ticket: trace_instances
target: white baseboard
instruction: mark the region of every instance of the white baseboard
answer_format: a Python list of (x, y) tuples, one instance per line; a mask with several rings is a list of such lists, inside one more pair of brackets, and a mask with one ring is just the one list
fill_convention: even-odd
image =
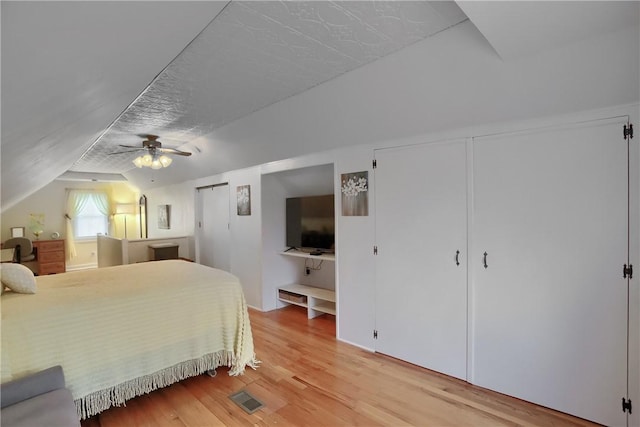
[(342, 339), (338, 337), (336, 339), (341, 342), (354, 346), (366, 351), (373, 353), (375, 353), (375, 350), (358, 344)]

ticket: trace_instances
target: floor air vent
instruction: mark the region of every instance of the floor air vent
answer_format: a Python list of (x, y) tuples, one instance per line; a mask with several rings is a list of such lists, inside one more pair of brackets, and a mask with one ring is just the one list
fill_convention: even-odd
[(233, 401), (249, 414), (253, 413), (264, 406), (263, 403), (245, 391), (241, 391), (228, 396)]

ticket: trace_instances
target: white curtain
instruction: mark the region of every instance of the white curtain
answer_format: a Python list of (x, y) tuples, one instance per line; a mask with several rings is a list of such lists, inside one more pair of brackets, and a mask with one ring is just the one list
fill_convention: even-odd
[(77, 253), (75, 243), (75, 236), (73, 224), (73, 220), (85, 207), (89, 200), (93, 200), (94, 204), (102, 214), (109, 218), (110, 213), (109, 200), (106, 192), (98, 190), (75, 189), (67, 190), (67, 211), (65, 215), (67, 225), (66, 240), (66, 250), (68, 259), (70, 260), (76, 257)]

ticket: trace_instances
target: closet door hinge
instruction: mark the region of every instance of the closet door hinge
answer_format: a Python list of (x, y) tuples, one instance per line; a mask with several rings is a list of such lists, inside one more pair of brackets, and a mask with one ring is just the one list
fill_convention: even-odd
[(375, 330), (373, 332), (373, 338), (376, 339), (378, 338), (378, 332), (379, 331)]
[(627, 137), (630, 139), (634, 138), (633, 137), (633, 125), (630, 123), (628, 126), (626, 125), (623, 126), (623, 135), (624, 139), (627, 139)]
[(624, 264), (623, 269), (623, 278), (627, 278), (627, 274), (629, 279), (632, 279), (633, 269), (633, 267), (630, 263), (627, 267), (627, 264)]
[(629, 399), (625, 399), (623, 396), (622, 401), (622, 411), (625, 412), (629, 411), (628, 412), (630, 415), (632, 412), (632, 401)]
[(373, 249), (373, 254), (376, 255), (378, 254), (378, 250), (377, 246), (374, 246)]
[(377, 160), (375, 159), (373, 159), (372, 164), (373, 169), (376, 169), (377, 167)]

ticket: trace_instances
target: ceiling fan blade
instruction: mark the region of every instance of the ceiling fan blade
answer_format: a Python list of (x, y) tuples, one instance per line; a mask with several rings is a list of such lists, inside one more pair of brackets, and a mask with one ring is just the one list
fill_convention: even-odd
[(172, 148), (158, 148), (157, 150), (163, 153), (173, 154), (185, 156), (190, 156), (192, 153), (179, 150)]
[(109, 155), (114, 155), (130, 153), (140, 151), (140, 149), (133, 149), (135, 150), (130, 150), (118, 152), (109, 153)]
[(119, 144), (120, 147), (135, 149), (140, 150), (146, 149), (143, 147), (135, 146)]

